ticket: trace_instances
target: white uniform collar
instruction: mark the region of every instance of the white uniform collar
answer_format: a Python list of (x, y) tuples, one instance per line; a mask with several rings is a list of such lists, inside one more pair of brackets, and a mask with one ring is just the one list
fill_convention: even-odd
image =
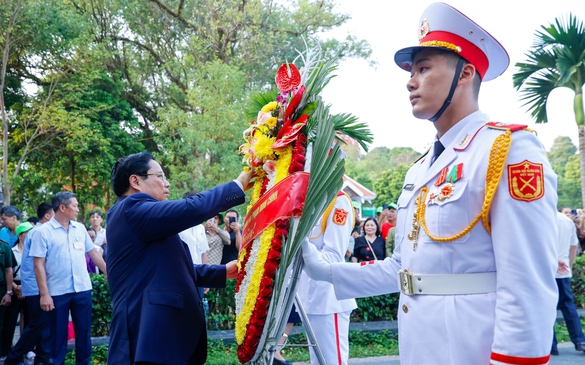
[(489, 117), (485, 114), (478, 110), (470, 114), (462, 119), (458, 122), (445, 133), (439, 140), (435, 134), (435, 141), (438, 139), (445, 148), (452, 145), (459, 140), (458, 136), (464, 128), (469, 127), (476, 124), (478, 128), (489, 121)]

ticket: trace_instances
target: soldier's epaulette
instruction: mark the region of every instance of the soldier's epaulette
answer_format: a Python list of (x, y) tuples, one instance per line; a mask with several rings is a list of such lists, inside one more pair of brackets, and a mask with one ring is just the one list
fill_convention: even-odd
[(489, 122), (485, 124), (488, 128), (500, 130), (510, 130), (511, 132), (515, 132), (520, 130), (524, 130), (528, 128), (528, 126), (527, 125), (515, 124), (511, 124), (499, 122)]
[(418, 162), (422, 159), (429, 153), (430, 149), (430, 146), (421, 156), (414, 161), (412, 165), (416, 164)]

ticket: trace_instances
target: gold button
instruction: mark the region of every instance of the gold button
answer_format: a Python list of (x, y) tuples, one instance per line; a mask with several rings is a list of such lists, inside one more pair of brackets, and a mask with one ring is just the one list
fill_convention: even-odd
[(402, 307), (404, 313), (408, 313), (408, 307), (405, 303)]

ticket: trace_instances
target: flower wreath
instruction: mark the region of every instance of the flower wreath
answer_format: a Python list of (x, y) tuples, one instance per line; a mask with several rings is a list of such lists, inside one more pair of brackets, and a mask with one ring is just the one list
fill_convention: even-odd
[[(293, 123), (291, 118), (303, 95), (305, 88), (299, 86), (301, 79), (299, 71), (294, 64), (283, 64), (279, 70), (275, 79), (281, 93), (276, 100), (265, 105), (259, 113), (257, 118), (245, 132), (246, 143), (240, 147), (240, 152), (244, 154), (244, 162), (247, 169), (253, 168), (257, 175), (252, 191), (248, 212), (259, 200), (268, 191), (292, 173), (303, 171), (305, 163), (305, 151), (307, 136), (301, 131), (309, 117), (304, 113)], [(262, 232), (252, 243), (245, 246), (240, 252), (238, 266), (239, 271), (236, 283), (236, 341), (238, 345), (238, 358), (243, 363), (250, 361), (256, 352), (263, 330), (273, 292), (274, 279), (280, 260), (283, 241), (287, 238), (290, 226), (290, 218), (277, 220)]]
[(372, 135), (367, 126), (348, 114), (330, 115), (319, 94), (329, 81), (338, 59), (330, 56), (326, 61), (314, 59), (318, 52), (309, 49), (301, 56), (305, 64), (300, 72), (293, 63), (285, 63), (278, 70), (275, 81), (280, 93), (263, 93), (252, 101), (255, 119), (244, 133), (245, 142), (240, 148), (245, 170), (254, 169), (256, 174), (243, 230), (243, 244), (238, 259), (238, 274), (236, 284), (236, 322), (235, 335), (238, 348), (237, 355), (241, 363), (265, 363), (271, 358), (270, 354), (281, 335), (294, 298), (296, 283), (295, 274), (301, 271), (300, 248), (302, 242), (341, 188), (344, 166), (340, 144), (333, 142), (341, 135), (353, 138), (367, 151), (367, 143), (372, 143)]

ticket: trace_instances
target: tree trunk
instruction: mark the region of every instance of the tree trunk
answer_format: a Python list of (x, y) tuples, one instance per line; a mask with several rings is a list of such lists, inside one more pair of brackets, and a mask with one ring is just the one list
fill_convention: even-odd
[(582, 208), (585, 208), (585, 118), (583, 102), (583, 94), (581, 89), (576, 94), (574, 100), (574, 105), (575, 119), (578, 127), (579, 139), (580, 163), (581, 190), (582, 196)]

